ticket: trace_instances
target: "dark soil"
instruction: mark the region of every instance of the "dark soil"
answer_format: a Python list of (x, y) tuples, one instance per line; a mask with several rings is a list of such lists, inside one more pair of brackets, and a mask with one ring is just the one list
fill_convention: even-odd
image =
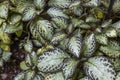
[[(4, 66), (0, 68), (0, 80), (13, 80), (14, 76), (21, 72), (22, 70), (20, 68), (20, 62), (23, 61), (27, 53), (23, 50), (18, 48), (20, 47), (18, 46), (20, 42), (18, 41), (14, 41), (13, 45), (12, 43), (11, 45), (11, 49), (12, 55), (9, 61), (5, 63), (4, 62)], [(19, 40), (23, 40), (25, 36), (25, 35), (21, 37), (20, 36)], [(12, 36), (12, 38), (14, 38), (14, 39), (11, 40), (14, 40), (15, 39), (15, 37), (16, 36)]]

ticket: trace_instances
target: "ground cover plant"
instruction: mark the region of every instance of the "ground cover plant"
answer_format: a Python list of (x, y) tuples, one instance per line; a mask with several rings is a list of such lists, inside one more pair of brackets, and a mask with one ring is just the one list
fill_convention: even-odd
[(0, 80), (120, 80), (120, 0), (0, 0)]

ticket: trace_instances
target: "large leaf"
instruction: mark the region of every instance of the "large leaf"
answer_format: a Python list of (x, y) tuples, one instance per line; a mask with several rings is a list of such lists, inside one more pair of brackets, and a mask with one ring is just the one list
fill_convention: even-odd
[(88, 61), (84, 63), (84, 68), (86, 75), (87, 75), (93, 80), (114, 80), (115, 78), (115, 76), (116, 74), (113, 66), (106, 57), (98, 56), (97, 57), (93, 57), (89, 59), (88, 60)]
[(36, 24), (36, 27), (39, 32), (43, 38), (44, 37), (46, 39), (50, 40), (52, 38), (53, 32), (53, 28), (51, 23), (47, 20), (38, 20)]
[(115, 80), (120, 80), (120, 72), (118, 72)]
[(50, 17), (61, 17), (68, 18), (68, 17), (61, 9), (54, 7), (50, 8), (49, 8), (47, 12)]
[(71, 0), (49, 0), (48, 4), (49, 6), (53, 6), (63, 8), (68, 8), (71, 2)]
[(8, 15), (9, 3), (8, 1), (3, 1), (5, 2), (0, 3), (0, 17), (3, 18), (7, 19)]
[(30, 6), (31, 7), (26, 7), (24, 11), (23, 12), (23, 16), (22, 20), (24, 21), (28, 21), (32, 19), (36, 16), (36, 12), (35, 8)]
[(61, 69), (62, 65), (63, 65), (63, 61), (65, 58), (69, 58), (69, 55), (61, 50), (61, 49), (56, 48), (50, 51), (46, 52), (39, 56), (38, 61), (38, 65), (37, 66), (40, 71), (47, 72), (54, 72), (60, 69)]
[(73, 75), (75, 71), (79, 61), (77, 61), (73, 59), (68, 59), (64, 64), (62, 68), (63, 73), (66, 79), (71, 78)]
[(84, 56), (88, 57), (92, 56), (95, 51), (96, 47), (96, 39), (94, 34), (93, 33), (91, 34), (85, 39), (84, 43), (83, 47), (84, 45)]
[(62, 73), (63, 72), (57, 72), (59, 73), (55, 73), (47, 75), (44, 80), (67, 80), (65, 79), (64, 78), (64, 77)]
[(68, 48), (71, 52), (71, 53), (77, 57), (79, 57), (81, 52), (82, 44), (82, 36), (79, 32), (77, 35), (76, 33), (73, 37), (72, 36), (68, 42), (67, 46)]

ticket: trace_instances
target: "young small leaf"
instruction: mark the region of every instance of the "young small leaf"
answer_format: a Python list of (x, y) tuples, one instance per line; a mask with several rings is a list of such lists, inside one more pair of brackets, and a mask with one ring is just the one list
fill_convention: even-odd
[(68, 59), (63, 65), (62, 70), (64, 75), (66, 79), (68, 79), (72, 77), (75, 71), (79, 61), (77, 61), (73, 59)]

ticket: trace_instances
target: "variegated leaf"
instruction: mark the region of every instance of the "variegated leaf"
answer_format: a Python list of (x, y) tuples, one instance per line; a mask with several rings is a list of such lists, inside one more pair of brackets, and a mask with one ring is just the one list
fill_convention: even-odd
[(50, 51), (46, 52), (39, 56), (38, 61), (38, 65), (37, 66), (40, 71), (47, 72), (54, 72), (61, 69), (62, 65), (63, 65), (63, 61), (65, 58), (69, 58), (69, 55), (61, 50), (62, 49), (56, 48)]
[(111, 18), (110, 20), (107, 20), (103, 22), (101, 26), (102, 28), (106, 28), (110, 26), (112, 22)]
[(19, 23), (19, 22), (22, 18), (23, 17), (19, 14), (15, 14), (15, 13), (11, 15), (9, 19), (9, 24), (14, 24)]
[(49, 6), (53, 6), (63, 8), (68, 8), (71, 2), (71, 0), (49, 0), (48, 4)]
[(93, 80), (115, 80), (115, 77), (116, 73), (113, 66), (109, 61), (110, 60), (105, 57), (99, 56), (96, 57), (90, 58), (89, 58), (87, 62), (84, 63), (84, 69), (87, 76), (88, 76)]
[(54, 33), (53, 39), (52, 37), (51, 43), (56, 44), (64, 39), (67, 35), (65, 33), (59, 32), (55, 34)]
[(2, 59), (5, 61), (8, 61), (10, 58), (12, 54), (11, 52), (3, 51), (2, 55)]
[(96, 34), (95, 37), (96, 37), (96, 41), (101, 44), (106, 45), (107, 45), (108, 41), (108, 39), (106, 35), (102, 34)]
[(96, 18), (95, 17), (90, 15), (90, 16), (87, 17), (85, 21), (88, 22), (99, 22), (100, 20)]
[(83, 77), (85, 78), (78, 79), (81, 80), (93, 80), (87, 76)]
[(37, 9), (43, 9), (46, 3), (45, 0), (33, 0), (33, 2)]
[(60, 17), (55, 17), (57, 18), (52, 18), (52, 20), (56, 25), (57, 26), (61, 29), (66, 29), (68, 25), (67, 22), (68, 21), (64, 18)]
[(62, 72), (57, 72), (59, 73), (55, 73), (47, 75), (44, 80), (66, 80), (63, 75)]
[(25, 56), (25, 60), (26, 66), (31, 67), (32, 65), (31, 55), (30, 54), (27, 54), (26, 58)]
[(116, 22), (111, 25), (111, 26), (115, 28), (120, 29), (120, 20)]
[(37, 59), (38, 61), (37, 52), (36, 54), (33, 50), (31, 53), (27, 54), (26, 58), (25, 59), (26, 65), (29, 66), (37, 66)]
[(83, 8), (79, 7), (75, 7), (73, 10), (73, 13), (78, 16), (81, 16), (83, 12)]
[(42, 45), (38, 40), (33, 40), (33, 42), (34, 46), (39, 47), (43, 46)]
[(30, 55), (31, 61), (34, 66), (37, 66), (37, 59), (38, 61), (37, 53), (35, 53), (34, 51), (30, 53)]
[(90, 34), (85, 40), (84, 43), (83, 47), (84, 45), (84, 53), (83, 53), (85, 57), (89, 57), (92, 56), (96, 49), (96, 39), (94, 33)]
[(114, 80), (120, 80), (120, 72), (118, 72), (116, 76), (116, 79)]
[(113, 9), (112, 9), (116, 14), (118, 12), (119, 14), (120, 8), (120, 0), (116, 0), (113, 6)]
[(43, 38), (44, 37), (46, 39), (50, 40), (52, 38), (53, 34), (53, 28), (51, 23), (47, 20), (38, 20), (36, 24), (36, 27), (39, 32)]
[(110, 47), (115, 50), (120, 50), (120, 42), (115, 40), (109, 40), (109, 44), (108, 42), (109, 47)]
[(120, 51), (116, 50), (113, 49), (107, 46), (101, 46), (100, 48), (100, 52), (101, 51), (106, 55), (110, 57), (115, 58), (120, 57)]
[(68, 79), (72, 77), (75, 71), (79, 61), (77, 61), (73, 59), (70, 59), (66, 60), (66, 61), (63, 65), (62, 70), (64, 75), (66, 79)]
[(22, 20), (24, 21), (28, 21), (32, 19), (36, 16), (36, 12), (35, 8), (30, 6), (31, 7), (26, 7), (23, 12), (23, 15)]
[(27, 40), (25, 44), (24, 45), (25, 52), (26, 51), (30, 53), (32, 51), (33, 47), (33, 45), (31, 40)]
[(110, 57), (115, 58), (120, 57), (120, 43), (119, 43), (116, 41), (109, 41), (108, 45), (106, 46), (102, 46), (99, 48), (100, 50), (101, 51), (106, 55)]
[(35, 22), (31, 22), (30, 27), (31, 28), (29, 28), (32, 35), (35, 39), (39, 39), (37, 38), (41, 37), (40, 33), (39, 33), (37, 28), (36, 27), (36, 23)]
[(80, 56), (82, 45), (82, 36), (79, 32), (78, 34), (76, 34), (72, 37), (69, 39), (67, 46), (69, 50), (69, 52), (70, 50), (72, 54), (77, 57), (81, 57)]
[(22, 72), (18, 74), (14, 77), (14, 79), (12, 80), (24, 80), (25, 74), (26, 73)]
[(35, 76), (35, 72), (33, 71), (28, 71), (25, 73), (25, 77), (24, 80), (33, 80), (34, 76)]
[(43, 80), (43, 76), (39, 74), (36, 74), (33, 80)]
[(84, 24), (80, 24), (79, 27), (83, 29), (90, 29), (91, 27), (89, 24), (83, 23)]
[(9, 2), (7, 1), (3, 1), (5, 2), (0, 3), (0, 17), (3, 18), (7, 19), (8, 15), (9, 7)]
[(61, 17), (68, 18), (68, 17), (60, 8), (52, 7), (53, 8), (49, 8), (47, 12), (50, 17)]
[(83, 4), (83, 6), (90, 7), (95, 7), (100, 5), (100, 1), (98, 0), (91, 0), (88, 2)]
[(112, 37), (117, 37), (117, 31), (115, 29), (111, 28), (110, 28), (106, 30), (105, 33), (107, 36), (111, 38)]
[(120, 69), (120, 59), (118, 58), (110, 58), (110, 60), (114, 66), (116, 71), (119, 71)]
[(18, 23), (14, 24), (8, 24), (5, 30), (5, 32), (9, 34), (14, 33), (20, 30), (23, 30), (23, 24), (21, 23)]
[(60, 42), (60, 43), (59, 47), (64, 50), (67, 49), (67, 45), (69, 40), (70, 39), (66, 38), (64, 39)]

